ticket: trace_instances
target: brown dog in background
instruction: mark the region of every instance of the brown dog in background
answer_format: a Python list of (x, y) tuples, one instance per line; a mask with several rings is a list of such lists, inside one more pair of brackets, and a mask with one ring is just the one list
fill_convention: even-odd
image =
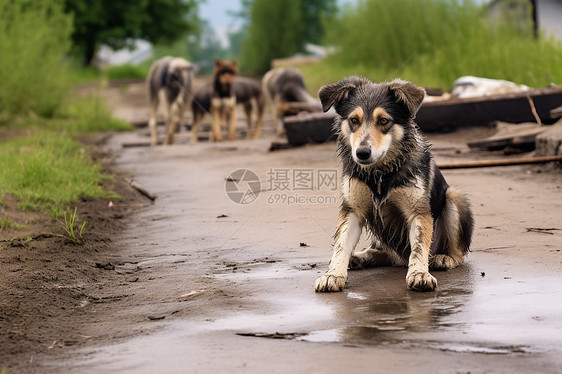
[[(222, 141), (222, 126), (226, 125), (228, 119), (229, 140), (235, 140), (236, 112), (236, 104), (242, 104), (245, 112), (248, 125), (248, 139), (260, 138), (263, 127), (263, 117), (265, 105), (265, 98), (259, 82), (249, 78), (236, 76), (238, 72), (236, 60), (215, 60), (215, 71), (213, 81), (199, 89), (195, 94), (192, 104), (193, 116), (193, 123), (191, 133), (191, 143), (197, 142), (197, 132), (206, 112), (210, 112), (212, 119), (212, 133), (215, 141)], [(257, 114), (257, 127), (254, 131), (252, 115), (253, 102), (255, 102)]]

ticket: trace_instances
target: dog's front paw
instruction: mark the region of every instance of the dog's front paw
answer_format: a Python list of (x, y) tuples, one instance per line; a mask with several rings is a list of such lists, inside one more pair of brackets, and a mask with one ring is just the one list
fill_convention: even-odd
[(330, 274), (325, 274), (317, 279), (315, 283), (315, 292), (337, 292), (342, 291), (345, 285), (346, 281), (346, 276), (338, 276)]
[(365, 266), (366, 260), (364, 255), (358, 253), (354, 253), (351, 257), (349, 263), (349, 269), (354, 270), (360, 270), (365, 268)]
[(420, 291), (424, 292), (425, 291), (430, 291), (434, 290), (437, 286), (437, 282), (436, 278), (432, 276), (429, 272), (415, 271), (407, 275), (406, 280), (407, 285), (410, 290)]

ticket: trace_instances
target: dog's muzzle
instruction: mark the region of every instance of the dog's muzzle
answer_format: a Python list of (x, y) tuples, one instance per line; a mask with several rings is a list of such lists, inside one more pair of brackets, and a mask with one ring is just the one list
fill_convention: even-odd
[(358, 148), (356, 151), (356, 157), (361, 161), (368, 161), (371, 156), (371, 149), (367, 147), (368, 148)]

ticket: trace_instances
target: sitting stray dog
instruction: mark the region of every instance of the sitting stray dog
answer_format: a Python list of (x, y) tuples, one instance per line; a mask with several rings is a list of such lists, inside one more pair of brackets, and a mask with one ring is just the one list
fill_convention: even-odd
[[(245, 112), (248, 125), (248, 139), (260, 138), (263, 127), (263, 119), (265, 104), (265, 98), (258, 82), (249, 78), (231, 75), (229, 71), (233, 69), (229, 61), (215, 60), (216, 70), (214, 81), (197, 90), (192, 103), (193, 117), (193, 122), (191, 134), (191, 143), (197, 142), (197, 132), (206, 112), (210, 112), (212, 119), (212, 129), (214, 140), (222, 141), (222, 127), (229, 116), (229, 140), (235, 140), (236, 113), (236, 104), (242, 104)], [(252, 115), (253, 102), (255, 103), (257, 114), (257, 127), (254, 131)]]
[(155, 61), (150, 70), (146, 81), (150, 105), (150, 113), (149, 126), (151, 134), (151, 143), (153, 146), (158, 144), (156, 124), (157, 126), (157, 112), (160, 102), (163, 102), (165, 117), (165, 131), (167, 135), (166, 144), (172, 144), (174, 135), (178, 128), (183, 114), (184, 108), (189, 106), (189, 101), (191, 97), (194, 66), (186, 60), (182, 58), (175, 58), (168, 56)]
[(277, 122), (278, 133), (282, 133), (282, 120), (288, 108), (288, 103), (304, 103), (308, 104), (312, 107), (316, 106), (320, 109), (318, 101), (309, 94), (306, 88), (304, 77), (299, 69), (291, 67), (278, 67), (267, 72), (262, 79), (262, 88), (268, 100), (272, 105), (273, 115)]
[[(406, 281), (409, 290), (430, 291), (437, 287), (437, 281), (429, 272), (429, 268), (443, 270), (451, 269), (461, 264), (470, 246), (473, 228), (473, 219), (468, 200), (456, 189), (449, 187), (429, 152), (429, 145), (413, 121), (426, 92), (410, 82), (399, 80), (377, 84), (368, 79), (354, 76), (322, 87), (318, 93), (325, 112), (333, 106), (337, 114), (334, 126), (338, 134), (339, 156), (343, 164), (343, 197), (331, 262), (327, 273), (317, 279), (315, 286), (316, 292), (341, 291), (345, 285), (349, 266), (353, 269), (384, 265), (408, 266)], [(372, 234), (374, 240), (370, 249), (351, 255), (364, 227)]]

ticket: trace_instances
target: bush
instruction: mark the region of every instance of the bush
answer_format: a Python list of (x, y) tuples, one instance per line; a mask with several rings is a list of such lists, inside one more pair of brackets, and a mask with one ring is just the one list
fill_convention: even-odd
[(355, 67), (357, 72), (379, 81), (400, 77), (410, 80), (422, 85), (449, 88), (454, 80), (463, 75), (473, 75), (490, 78), (505, 79), (535, 87), (543, 87), (552, 82), (562, 83), (562, 46), (560, 42), (542, 37), (535, 39), (531, 21), (514, 23), (506, 22), (492, 24), (488, 19), (486, 5), (480, 5), (474, 0), (362, 0), (354, 7), (347, 7), (330, 30), (328, 41), (339, 48), (331, 63), (346, 68)]
[(72, 16), (65, 14), (60, 1), (50, 0), (35, 1), (17, 0), (0, 0), (0, 113), (5, 113), (10, 116), (16, 114), (27, 114), (31, 111), (41, 116), (49, 117), (53, 115), (62, 102), (69, 89), (69, 81), (67, 77), (67, 71), (64, 67), (64, 58), (71, 46), (70, 37), (72, 30)]

